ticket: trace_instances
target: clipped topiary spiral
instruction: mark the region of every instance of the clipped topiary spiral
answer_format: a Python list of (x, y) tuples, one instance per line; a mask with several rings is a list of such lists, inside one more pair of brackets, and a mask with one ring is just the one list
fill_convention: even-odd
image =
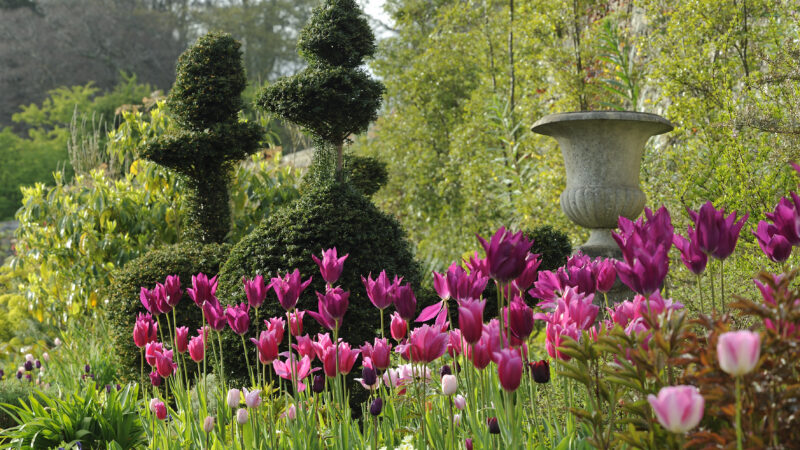
[(362, 65), (364, 58), (373, 56), (376, 49), (373, 33), (363, 13), (354, 0), (329, 0), (314, 10), (312, 18), (308, 25), (301, 31), (298, 43), (299, 53), (310, 63), (323, 63), (334, 66), (355, 67)]

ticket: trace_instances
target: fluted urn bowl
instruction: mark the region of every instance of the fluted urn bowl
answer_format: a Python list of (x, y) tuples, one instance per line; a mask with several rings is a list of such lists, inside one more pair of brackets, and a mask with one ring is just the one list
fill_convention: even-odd
[(566, 188), (560, 198), (562, 210), (575, 223), (590, 230), (590, 239), (578, 249), (591, 257), (599, 256), (619, 258), (621, 253), (610, 232), (617, 227), (619, 215), (634, 220), (643, 210), (646, 198), (639, 185), (639, 175), (645, 145), (650, 137), (671, 131), (673, 127), (669, 121), (658, 115), (646, 113), (614, 111), (578, 112), (554, 114), (543, 117), (532, 126), (533, 132), (555, 138), (561, 148), (566, 170)]

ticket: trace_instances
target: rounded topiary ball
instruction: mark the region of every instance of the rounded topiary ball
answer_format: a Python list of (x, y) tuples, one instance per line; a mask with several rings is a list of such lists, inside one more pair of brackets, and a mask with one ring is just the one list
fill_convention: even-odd
[(204, 129), (216, 123), (236, 120), (238, 112), (243, 106), (240, 95), (246, 86), (246, 79), (239, 42), (227, 33), (213, 32), (205, 35), (180, 56), (177, 67), (176, 80), (169, 94), (167, 102), (170, 109), (184, 126), (195, 129)]
[(352, 155), (348, 155), (345, 159), (346, 168), (351, 183), (365, 195), (370, 197), (388, 182), (388, 173), (386, 163), (374, 157)]
[[(129, 262), (122, 268), (115, 272), (108, 293), (108, 303), (105, 308), (109, 329), (121, 370), (120, 376), (123, 381), (137, 381), (140, 374), (140, 351), (134, 344), (132, 334), (137, 315), (141, 312), (146, 312), (139, 299), (140, 287), (152, 289), (158, 281), (162, 283), (168, 275), (179, 275), (184, 295), (176, 309), (177, 326), (188, 326), (191, 336), (197, 335), (197, 329), (201, 328), (202, 312), (186, 293), (186, 289), (191, 287), (191, 276), (201, 272), (210, 276), (217, 274), (222, 263), (228, 255), (229, 245), (211, 244), (204, 245), (194, 242), (185, 242), (155, 250)], [(166, 320), (162, 313), (160, 321), (165, 340), (169, 340)], [(194, 364), (189, 363), (188, 370), (194, 370)], [(149, 369), (145, 363), (145, 370)]]
[(322, 62), (334, 66), (357, 67), (363, 63), (364, 58), (373, 56), (376, 49), (374, 35), (361, 9), (354, 0), (328, 0), (314, 10), (310, 21), (301, 31), (298, 43), (299, 52), (308, 62)]
[[(337, 182), (311, 186), (292, 207), (287, 207), (272, 215), (260, 226), (234, 246), (220, 273), (218, 296), (223, 303), (236, 303), (247, 302), (242, 285), (242, 277), (251, 278), (260, 273), (267, 278), (299, 268), (303, 280), (313, 276), (313, 282), (303, 293), (297, 305), (298, 309), (316, 311), (318, 302), (315, 291), (325, 292), (325, 283), (311, 255), (320, 255), (323, 249), (336, 247), (339, 255), (349, 254), (337, 285), (350, 292), (349, 306), (338, 336), (356, 347), (380, 335), (380, 315), (367, 296), (360, 277), (371, 273), (375, 278), (382, 269), (390, 276), (399, 275), (413, 285), (418, 299), (418, 311), (433, 300), (420, 289), (420, 267), (413, 257), (411, 248), (402, 229), (394, 218), (382, 212), (351, 185)], [(285, 310), (280, 306), (274, 292), (270, 291), (258, 314), (262, 320), (269, 317), (285, 317)], [(226, 362), (226, 376), (243, 380), (246, 376), (246, 365), (234, 361)], [(304, 321), (304, 332), (313, 335), (318, 332), (326, 332), (307, 314)], [(394, 310), (390, 308), (385, 311), (385, 331), (389, 335), (389, 314)], [(255, 348), (250, 344), (250, 362), (255, 361)], [(246, 338), (256, 336), (252, 326)], [(239, 342), (238, 336), (227, 336), (233, 342)], [(263, 321), (257, 327), (264, 329)]]

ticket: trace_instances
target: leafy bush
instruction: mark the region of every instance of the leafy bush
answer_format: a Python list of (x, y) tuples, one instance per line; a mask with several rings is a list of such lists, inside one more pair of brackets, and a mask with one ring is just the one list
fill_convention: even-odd
[[(140, 374), (141, 352), (133, 343), (132, 335), (137, 313), (145, 311), (139, 300), (140, 287), (153, 288), (157, 282), (163, 282), (167, 275), (179, 275), (184, 292), (187, 287), (191, 287), (191, 276), (201, 272), (207, 274), (217, 274), (229, 251), (228, 245), (211, 244), (203, 245), (194, 242), (185, 242), (154, 250), (132, 261), (120, 270), (114, 273), (114, 279), (108, 290), (108, 300), (105, 310), (109, 328), (109, 334), (120, 368), (120, 378), (125, 381), (137, 380)], [(176, 310), (177, 323), (181, 326), (188, 326), (192, 332), (202, 326), (202, 312), (185, 293)], [(166, 329), (166, 322), (162, 320), (160, 329)]]
[(70, 394), (63, 401), (41, 392), (29, 396), (26, 403), (18, 406), (10, 405), (2, 406), (19, 425), (3, 431), (0, 435), (8, 439), (10, 444), (16, 447), (53, 448), (64, 444), (71, 445), (79, 443), (90, 448), (97, 448), (115, 443), (122, 448), (131, 448), (147, 445), (147, 438), (138, 413), (138, 385), (129, 385), (120, 390), (112, 389), (104, 394), (92, 384), (83, 392)]
[(549, 225), (537, 227), (530, 231), (523, 231), (524, 235), (533, 242), (531, 253), (540, 254), (541, 263), (538, 270), (545, 270), (554, 271), (560, 267), (566, 265), (568, 259), (572, 252), (572, 248), (568, 236), (563, 232), (555, 229)]
[(349, 179), (353, 186), (362, 192), (365, 196), (370, 197), (382, 187), (388, 181), (388, 172), (385, 163), (377, 158), (353, 155), (348, 155), (345, 159), (346, 169), (348, 172)]

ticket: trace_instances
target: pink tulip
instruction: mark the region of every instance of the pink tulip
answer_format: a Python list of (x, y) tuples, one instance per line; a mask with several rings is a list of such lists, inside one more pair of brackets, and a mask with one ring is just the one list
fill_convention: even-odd
[(279, 342), (276, 337), (274, 331), (262, 330), (258, 340), (250, 338), (251, 342), (257, 346), (259, 361), (263, 364), (271, 364), (278, 356), (278, 350)]
[(197, 363), (201, 362), (204, 358), (204, 341), (202, 336), (195, 336), (190, 339), (190, 341), (188, 345), (188, 349), (190, 357), (193, 361)]
[(306, 312), (301, 310), (294, 310), (296, 311), (287, 313), (288, 317), (289, 325), (290, 332), (292, 336), (297, 337), (303, 334), (303, 318)]
[(204, 304), (208, 302), (216, 304), (219, 303), (215, 295), (217, 288), (217, 275), (210, 279), (203, 273), (200, 273), (195, 276), (192, 276), (192, 288), (187, 289), (187, 293), (197, 306), (202, 308)]
[(451, 374), (447, 374), (442, 377), (441, 381), (442, 385), (442, 393), (445, 395), (452, 395), (456, 393), (458, 385), (457, 380), (455, 376)]
[(348, 254), (338, 259), (337, 250), (334, 246), (332, 249), (323, 250), (323, 256), (322, 261), (313, 254), (312, 258), (319, 267), (323, 278), (327, 283), (331, 285), (337, 281), (341, 275), (343, 268), (344, 261), (348, 258), (349, 254)]
[[(313, 342), (314, 350), (317, 358), (321, 361), (323, 360), (323, 356), (326, 350), (334, 345), (332, 341), (329, 333), (322, 334), (318, 332), (316, 342)], [(341, 341), (341, 339), (338, 340)]]
[(247, 423), (248, 421), (248, 410), (245, 408), (241, 408), (237, 410), (236, 417), (237, 422), (239, 425), (243, 425)]
[(530, 335), (534, 327), (534, 315), (533, 311), (524, 301), (521, 297), (515, 296), (508, 308), (508, 325), (512, 334), (518, 338), (524, 340)]
[(704, 399), (696, 387), (682, 385), (664, 387), (659, 392), (657, 397), (651, 394), (647, 398), (655, 413), (657, 420), (664, 428), (673, 433), (685, 433), (697, 426), (704, 415)]
[[(353, 350), (348, 343), (340, 343), (338, 346), (338, 373), (347, 374), (351, 371), (360, 353), (360, 350)], [(324, 351), (322, 359), (324, 371), (327, 377), (336, 377), (337, 347), (334, 345), (329, 347)]]
[(183, 293), (180, 286), (180, 279), (178, 275), (171, 275), (167, 276), (163, 285), (166, 296), (166, 302), (170, 307), (174, 307), (178, 304), (182, 297)]
[(396, 311), (391, 315), (390, 332), (392, 337), (395, 341), (399, 342), (405, 338), (407, 331), (407, 324)]
[(149, 404), (150, 411), (154, 413), (159, 420), (164, 420), (167, 416), (167, 412), (166, 405), (160, 400), (156, 398), (152, 398)]
[(157, 283), (155, 288), (151, 290), (146, 289), (145, 287), (141, 287), (140, 292), (140, 301), (147, 311), (154, 315), (158, 315), (168, 311), (171, 309), (166, 300), (166, 294), (164, 290), (164, 286), (159, 283)]
[(523, 365), (520, 353), (514, 349), (506, 348), (495, 354), (498, 367), (498, 374), (502, 388), (508, 392), (513, 392), (519, 387), (523, 370)]
[[(447, 282), (446, 276), (435, 271), (433, 271), (434, 283), (433, 281), (434, 288), (437, 293), (442, 300), (448, 300), (451, 296)], [(455, 261), (452, 265), (456, 265)]]
[(148, 343), (153, 342), (157, 339), (157, 324), (149, 313), (139, 313), (134, 327), (133, 338), (135, 345), (139, 348), (144, 348)]
[(161, 386), (163, 379), (156, 371), (152, 371), (149, 375), (150, 381), (151, 381), (151, 385), (157, 387)]
[(222, 331), (227, 324), (226, 315), (224, 311), (219, 303), (214, 303), (210, 301), (206, 301), (202, 307), (206, 321), (211, 328), (216, 331)]
[(390, 363), (391, 345), (386, 339), (375, 338), (374, 345), (367, 342), (361, 347), (361, 354), (363, 358), (370, 358), (372, 361), (376, 369), (384, 370), (389, 367)]
[(281, 317), (274, 317), (267, 320), (264, 320), (264, 324), (267, 326), (267, 330), (275, 333), (275, 338), (277, 341), (279, 343), (283, 341), (285, 330), (285, 320)]
[(243, 388), (243, 394), (245, 399), (245, 403), (248, 408), (254, 408), (258, 407), (261, 403), (260, 390), (254, 390), (249, 392), (247, 388)]
[(184, 326), (176, 328), (175, 333), (175, 349), (181, 354), (186, 352), (188, 348), (188, 336), (189, 328)]
[(164, 352), (156, 351), (154, 353), (156, 364), (156, 370), (161, 377), (166, 378), (172, 375), (177, 369), (177, 364), (173, 362), (173, 350), (169, 350)]
[(447, 331), (443, 331), (448, 334), (447, 352), (451, 357), (455, 358), (462, 353), (462, 335), (460, 329), (454, 329), (448, 332)]
[(339, 286), (328, 290), (324, 296), (317, 291), (318, 303), (318, 312), (311, 311), (307, 312), (323, 326), (331, 330), (338, 329), (341, 325), (345, 314), (349, 305), (349, 298), (350, 292), (342, 290)]
[(514, 233), (506, 230), (505, 227), (502, 227), (491, 237), (489, 242), (479, 236), (476, 236), (485, 250), (489, 273), (492, 278), (501, 282), (509, 282), (521, 275), (525, 268), (529, 251), (533, 243), (526, 238), (522, 232)]
[(376, 280), (372, 280), (371, 274), (365, 279), (362, 275), (361, 279), (366, 289), (368, 297), (374, 306), (379, 309), (382, 310), (394, 303), (395, 291), (399, 283), (399, 279), (395, 276), (396, 283), (390, 283), (385, 271), (381, 271)]
[(163, 352), (164, 350), (163, 344), (159, 342), (152, 342), (145, 345), (145, 360), (151, 367), (155, 367), (156, 363), (156, 359), (155, 352)]
[(464, 338), (467, 343), (474, 344), (480, 339), (483, 329), (483, 314), (486, 302), (484, 301), (468, 299), (464, 299), (459, 301), (458, 313), (459, 327)]
[(286, 361), (282, 361), (279, 359), (274, 360), (272, 364), (275, 371), (278, 376), (284, 379), (291, 380), (293, 373), (296, 382), (298, 383), (297, 390), (299, 392), (303, 392), (307, 386), (300, 381), (304, 379), (309, 375), (311, 368), (311, 361), (307, 356), (302, 358), (298, 363), (297, 359), (291, 353), (290, 356)]
[(250, 307), (259, 309), (265, 300), (267, 294), (268, 288), (265, 284), (264, 279), (262, 275), (258, 275), (250, 281), (244, 277), (242, 279), (243, 282), (247, 300)]
[(307, 356), (313, 361), (316, 357), (316, 352), (314, 343), (310, 336), (306, 335), (297, 336), (296, 343), (293, 343), (292, 346), (298, 353), (301, 357), (303, 356)]
[(410, 321), (414, 320), (416, 313), (417, 300), (413, 292), (411, 285), (405, 284), (406, 285), (399, 286), (396, 291), (395, 304), (396, 311), (405, 321)]
[(250, 326), (249, 305), (245, 303), (242, 303), (238, 306), (233, 306), (235, 307), (227, 306), (225, 313), (228, 324), (233, 331), (240, 336), (246, 334)]
[(269, 286), (274, 290), (282, 307), (288, 311), (294, 308), (301, 294), (308, 286), (312, 280), (312, 276), (304, 282), (301, 280), (300, 271), (296, 269), (291, 274), (287, 273), (284, 277), (273, 277)]
[(409, 336), (408, 343), (411, 353), (411, 360), (414, 362), (420, 362), (429, 363), (441, 357), (446, 351), (448, 339), (448, 335), (440, 330), (438, 327), (432, 327), (427, 324), (413, 330)]
[(459, 394), (458, 396), (457, 394), (453, 401), (454, 402), (454, 406), (459, 410), (463, 410), (466, 406), (466, 400), (464, 396)]
[(727, 373), (735, 377), (741, 376), (750, 372), (754, 369), (758, 362), (760, 354), (760, 336), (758, 333), (745, 330), (740, 331), (727, 332), (720, 335), (717, 344), (717, 355), (720, 368)]
[(606, 293), (610, 291), (616, 281), (617, 275), (615, 265), (615, 261), (612, 259), (604, 259), (606, 260), (599, 261), (596, 266), (596, 290), (602, 293)]

